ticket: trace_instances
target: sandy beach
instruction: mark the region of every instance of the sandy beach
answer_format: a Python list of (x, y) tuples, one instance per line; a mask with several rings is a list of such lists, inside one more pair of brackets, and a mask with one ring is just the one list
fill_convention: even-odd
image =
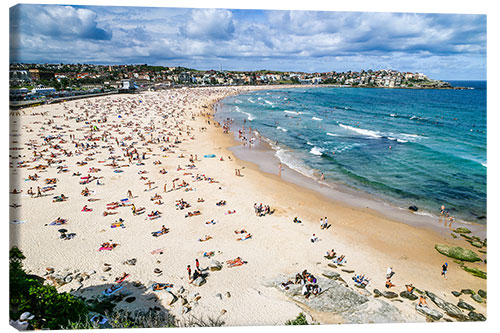
[[(89, 272), (88, 277), (61, 285), (58, 289), (89, 298), (100, 295), (126, 272), (122, 291), (137, 298), (131, 302), (121, 301), (116, 307), (131, 310), (157, 306), (181, 318), (189, 316), (219, 318), (227, 325), (281, 325), (305, 311), (309, 320), (325, 324), (351, 322), (340, 315), (317, 311), (289, 297), (268, 282), (282, 275), (292, 277), (305, 270), (318, 277), (326, 270), (338, 272), (350, 290), (373, 299), (373, 290), (400, 292), (410, 283), (420, 290), (431, 292), (454, 305), (461, 299), (475, 307), (475, 311), (486, 316), (487, 302), (477, 303), (466, 294), (456, 297), (450, 291), (487, 289), (485, 281), (463, 270), (457, 262), (438, 253), (433, 247), (437, 244), (454, 245), (473, 250), (484, 260), (487, 256), (462, 238), (391, 219), (372, 209), (357, 207), (283, 180), (277, 175), (261, 171), (257, 165), (237, 158), (229, 148), (241, 144), (214, 122), (212, 105), (224, 97), (257, 88), (216, 87), (180, 89), (99, 97), (23, 109), (19, 116), (11, 116), (10, 147), (11, 151), (10, 243), (19, 247), (26, 257), (25, 268), (33, 274), (47, 277), (50, 271)], [(425, 322), (427, 318), (414, 309), (418, 301), (385, 299), (401, 314), (396, 321)], [(189, 282), (187, 264), (195, 271), (195, 258), (206, 276), (201, 287)], [(347, 259), (344, 265), (333, 269), (324, 254), (331, 249)], [(363, 274), (371, 280), (366, 288), (355, 288), (352, 277), (356, 274)], [(256, 216), (254, 204), (269, 205), (273, 214)], [(148, 289), (155, 283), (173, 284), (171, 292)], [(392, 288), (385, 288), (387, 267), (393, 267)], [(465, 265), (487, 271), (486, 262), (466, 263)], [(327, 217), (331, 227), (320, 230), (320, 219)], [(223, 265), (221, 270), (204, 269), (214, 264), (213, 258)], [(441, 267), (446, 261), (449, 265), (446, 279), (441, 274)], [(152, 235), (163, 227), (169, 229), (163, 235)], [(429, 308), (440, 310), (428, 299)], [(314, 233), (318, 238), (317, 242), (310, 242)], [(297, 216), (303, 223), (292, 223)], [(123, 264), (134, 258), (134, 265)], [(107, 245), (119, 244), (108, 251)], [(454, 319), (445, 314), (443, 320)]]

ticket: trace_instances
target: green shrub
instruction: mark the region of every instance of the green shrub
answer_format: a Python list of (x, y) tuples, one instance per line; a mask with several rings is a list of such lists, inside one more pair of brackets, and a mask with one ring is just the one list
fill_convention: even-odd
[(25, 258), (21, 251), (17, 247), (13, 247), (10, 251), (9, 265), (10, 285), (10, 318), (16, 320), (24, 312), (28, 311), (36, 317), (30, 322), (34, 328), (40, 328), (59, 329), (66, 325), (71, 321), (76, 321), (88, 314), (87, 307), (83, 301), (68, 293), (58, 293), (56, 287), (45, 285), (36, 276), (28, 275), (24, 272), (22, 262)]
[(300, 313), (294, 320), (290, 320), (285, 323), (285, 325), (309, 325), (305, 316), (303, 313)]

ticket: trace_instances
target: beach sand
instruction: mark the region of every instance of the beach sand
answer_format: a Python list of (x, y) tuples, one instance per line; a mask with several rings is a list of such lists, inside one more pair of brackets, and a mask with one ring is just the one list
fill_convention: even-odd
[[(11, 146), (23, 150), (10, 150), (12, 158), (11, 189), (23, 190), (22, 194), (10, 194), (10, 201), (22, 206), (11, 209), (10, 243), (20, 247), (26, 257), (25, 268), (34, 274), (43, 276), (47, 267), (62, 271), (96, 271), (74, 294), (88, 297), (99, 294), (124, 272), (131, 275), (126, 281), (149, 287), (153, 282), (173, 283), (175, 293), (182, 286), (192, 311), (182, 315), (182, 301), (169, 305), (171, 297), (165, 292), (153, 292), (127, 284), (125, 288), (139, 299), (122, 305), (126, 308), (138, 309), (150, 306), (148, 296), (157, 296), (152, 301), (180, 318), (188, 315), (221, 318), (228, 325), (281, 325), (305, 311), (315, 320), (325, 324), (343, 322), (341, 317), (312, 311), (289, 299), (277, 289), (266, 286), (266, 282), (280, 274), (293, 275), (306, 269), (318, 277), (330, 262), (323, 257), (330, 248), (346, 256), (347, 264), (343, 267), (372, 278), (366, 290), (385, 290), (385, 270), (391, 265), (396, 273), (391, 281), (397, 286), (390, 290), (400, 293), (409, 282), (421, 290), (428, 290), (454, 304), (459, 301), (450, 291), (486, 289), (486, 281), (466, 272), (450, 258), (444, 257), (434, 249), (434, 244), (454, 244), (477, 251), (469, 243), (427, 228), (420, 228), (392, 220), (373, 210), (358, 208), (280, 179), (277, 175), (262, 172), (255, 164), (237, 159), (228, 148), (237, 144), (232, 134), (224, 134), (220, 126), (214, 126), (210, 105), (229, 95), (255, 88), (226, 88), (178, 89), (129, 95), (115, 95), (42, 106), (23, 110), (25, 114), (11, 118)], [(224, 264), (223, 270), (211, 272), (201, 288), (188, 283), (186, 265), (194, 269), (196, 257), (204, 269), (211, 261), (203, 256), (204, 251), (214, 251), (214, 258)], [(415, 312), (415, 302), (406, 301), (390, 303), (399, 309), (407, 322), (422, 322), (427, 319)], [(128, 189), (134, 196), (124, 204), (145, 207), (146, 213), (134, 216), (130, 205), (107, 210), (107, 204), (127, 198)], [(36, 198), (37, 186), (44, 187), (46, 178), (57, 178), (56, 189)], [(253, 203), (268, 205), (276, 211), (268, 216), (256, 217)], [(125, 148), (136, 149), (143, 165), (124, 156)], [(461, 295), (464, 300), (486, 315), (486, 304), (475, 303), (468, 295)], [(224, 262), (239, 257), (248, 263), (230, 269)], [(253, 235), (251, 239), (240, 241), (234, 231), (244, 229)], [(77, 235), (69, 240), (58, 239), (60, 227)], [(101, 244), (107, 241), (120, 244), (111, 251), (98, 251)], [(340, 267), (335, 270), (353, 288), (352, 273), (343, 272)], [(332, 226), (327, 230), (320, 230), (318, 221), (326, 215)], [(164, 184), (169, 191), (175, 178), (177, 186), (184, 180), (189, 186), (164, 193)], [(97, 185), (95, 180), (83, 185), (78, 183), (87, 175), (98, 177), (102, 185)], [(182, 210), (176, 210), (175, 201), (182, 198), (192, 206)], [(170, 232), (159, 237), (152, 237), (151, 233), (160, 230), (164, 224)], [(64, 226), (46, 225), (59, 217), (68, 220)], [(39, 165), (46, 165), (52, 152), (53, 163), (44, 170), (29, 169)], [(111, 224), (121, 217), (126, 228), (111, 228)], [(441, 264), (449, 263), (447, 279), (441, 277)], [(70, 198), (66, 202), (53, 202), (53, 197), (62, 194)], [(96, 148), (75, 147), (74, 142), (96, 144)], [(146, 215), (156, 210), (162, 213), (160, 218), (151, 220)], [(466, 265), (487, 271), (485, 262)], [(212, 178), (217, 182), (193, 179), (197, 174)], [(124, 260), (137, 259), (136, 266), (123, 265)], [(162, 197), (160, 206), (150, 199), (156, 194)], [(185, 217), (186, 213), (200, 210), (201, 216)], [(85, 186), (93, 193), (88, 196), (80, 195)], [(60, 136), (43, 145), (45, 136)], [(35, 181), (24, 180), (36, 173), (41, 177)], [(32, 155), (35, 146), (38, 153), (43, 152), (44, 159)], [(314, 244), (309, 240), (314, 233), (321, 239)], [(31, 186), (36, 194), (33, 198), (26, 193)], [(295, 216), (302, 220), (301, 225), (291, 222)], [(111, 270), (103, 273), (104, 264), (110, 264)], [(224, 207), (215, 204), (222, 200), (228, 201)], [(190, 154), (198, 157), (192, 164), (189, 160)], [(58, 172), (60, 166), (67, 166), (67, 172)], [(213, 238), (199, 243), (206, 234)], [(111, 165), (111, 156), (116, 157), (116, 166)], [(84, 204), (93, 210), (82, 212)], [(103, 217), (105, 211), (118, 213)], [(20, 161), (26, 161), (23, 168), (17, 167)], [(99, 168), (99, 172), (89, 172), (89, 168)], [(163, 254), (150, 254), (160, 248)], [(154, 273), (155, 267), (162, 271), (161, 275)], [(234, 175), (237, 167), (243, 176)], [(204, 158), (208, 154), (215, 154), (215, 158)], [(76, 162), (87, 162), (79, 167)], [(205, 224), (214, 219), (216, 224)]]

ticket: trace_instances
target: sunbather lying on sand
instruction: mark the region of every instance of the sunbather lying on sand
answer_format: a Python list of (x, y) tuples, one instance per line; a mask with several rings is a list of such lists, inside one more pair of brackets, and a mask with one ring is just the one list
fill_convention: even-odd
[(187, 212), (189, 213), (185, 214), (185, 218), (190, 217), (201, 215), (201, 212), (199, 211), (195, 211), (193, 212)]
[(205, 235), (204, 238), (197, 239), (199, 240), (197, 241), (202, 242), (207, 241), (211, 239), (212, 239), (212, 237), (208, 235)]
[(148, 215), (149, 218), (152, 219), (160, 217), (162, 213), (160, 211), (156, 210), (157, 211), (153, 211), (149, 214)]
[(111, 294), (115, 291), (123, 287), (121, 286), (123, 285), (118, 284), (116, 285), (114, 285), (107, 289), (105, 291), (106, 294)]
[(167, 234), (169, 232), (169, 228), (166, 228), (165, 225), (162, 225), (161, 229), (159, 231), (153, 232), (152, 231), (152, 236), (157, 237), (161, 236), (162, 235)]
[(123, 282), (126, 278), (130, 276), (130, 275), (124, 272), (121, 276), (115, 278), (115, 283), (119, 283)]
[(152, 290), (155, 291), (159, 291), (173, 288), (173, 284), (161, 283), (154, 283), (152, 286)]
[(215, 255), (215, 252), (213, 251), (208, 251), (210, 252), (205, 252), (203, 253), (203, 257), (210, 258)]
[(234, 233), (236, 234), (240, 234), (247, 233), (246, 229), (242, 229), (240, 230), (235, 230)]
[(50, 223), (50, 225), (63, 225), (67, 223), (67, 220), (65, 219), (60, 218), (62, 217), (58, 217), (57, 219)]
[(218, 222), (214, 219), (213, 220), (205, 222), (206, 225), (214, 225)]
[(111, 250), (117, 247), (120, 244), (115, 243), (105, 242), (103, 243), (102, 243), (100, 248), (99, 251), (106, 250)]
[(62, 202), (67, 200), (69, 198), (67, 197), (63, 194), (61, 194), (61, 195), (53, 197), (53, 202)]
[(296, 216), (293, 220), (294, 223), (302, 223), (301, 220), (299, 220)]
[(252, 238), (252, 235), (249, 233), (248, 232), (245, 236), (238, 238), (237, 237), (237, 241), (242, 241)]
[(88, 208), (87, 205), (84, 205), (84, 206), (81, 211), (84, 212), (90, 212), (94, 210), (92, 208)]
[(235, 259), (231, 260), (227, 260), (226, 262), (229, 268), (233, 267), (242, 266), (242, 265), (247, 263), (247, 262), (242, 260), (242, 258), (238, 257)]
[(45, 178), (45, 183), (48, 184), (55, 184), (57, 183), (57, 179), (55, 178), (47, 178), (46, 180)]

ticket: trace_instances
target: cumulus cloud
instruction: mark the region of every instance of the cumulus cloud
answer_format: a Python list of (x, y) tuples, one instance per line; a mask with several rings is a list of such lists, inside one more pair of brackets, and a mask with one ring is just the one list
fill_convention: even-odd
[(67, 6), (45, 6), (17, 5), (11, 9), (11, 19), (20, 33), (50, 36), (56, 38), (78, 38), (96, 40), (110, 40), (112, 37), (112, 31), (105, 27), (99, 27), (97, 21), (97, 14), (92, 10)]
[(233, 22), (233, 17), (231, 12), (227, 10), (215, 9), (194, 9), (183, 23), (179, 26), (179, 30), (182, 36), (193, 39), (198, 39), (202, 40), (205, 39), (226, 40), (231, 38), (235, 29)]
[(486, 60), (486, 15), (343, 12), (313, 11), (273, 11), (173, 8), (109, 7), (44, 5), (19, 5), (11, 8), (11, 56), (15, 61), (34, 62), (76, 62), (91, 61), (97, 63), (145, 63), (165, 65), (178, 65), (203, 69), (216, 68), (220, 62), (227, 68), (242, 70), (261, 69), (322, 71), (372, 69), (392, 67), (396, 69), (414, 71), (430, 71), (438, 68), (485, 72)]

